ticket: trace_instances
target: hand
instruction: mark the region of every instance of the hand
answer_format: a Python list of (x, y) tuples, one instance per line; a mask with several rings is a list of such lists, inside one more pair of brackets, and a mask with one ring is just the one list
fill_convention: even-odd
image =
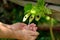
[(38, 32), (28, 30), (24, 29), (24, 30), (15, 31), (15, 35), (17, 36), (14, 36), (18, 39), (25, 40), (35, 40), (39, 34)]
[[(24, 40), (35, 40), (36, 38), (39, 34), (40, 33), (36, 32), (36, 28), (37, 29), (35, 26), (37, 25), (33, 24), (27, 25), (23, 23), (17, 23), (15, 24), (9, 25), (5, 25), (5, 29), (6, 27), (11, 30), (12, 30), (13, 34), (12, 32), (13, 37), (11, 38), (14, 38)], [(28, 28), (28, 26), (29, 26), (29, 27)], [(11, 37), (11, 36), (10, 35), (10, 37)]]
[(11, 24), (11, 29), (16, 30), (14, 31), (19, 30), (27, 29), (26, 30), (36, 31), (37, 29), (36, 25), (33, 23), (28, 25), (23, 23), (16, 23), (12, 25)]
[[(11, 26), (14, 31), (15, 29), (15, 31), (16, 38), (20, 39), (19, 38), (23, 40), (35, 40), (39, 34), (40, 33), (36, 32), (37, 28), (35, 24), (34, 23), (27, 25), (23, 23), (18, 23), (11, 25)], [(17, 25), (18, 25), (18, 26), (17, 27)]]

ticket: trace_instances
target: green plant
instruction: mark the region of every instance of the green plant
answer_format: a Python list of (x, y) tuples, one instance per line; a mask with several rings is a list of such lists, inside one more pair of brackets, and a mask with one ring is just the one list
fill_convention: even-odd
[[(26, 11), (24, 13), (25, 13), (25, 16), (24, 15), (23, 22), (25, 22), (27, 19), (29, 19), (29, 23), (31, 23), (34, 20), (38, 22), (40, 21), (40, 23), (47, 23), (48, 25), (50, 25), (50, 34), (51, 34), (51, 38), (52, 38), (52, 40), (55, 40), (54, 35), (53, 35), (53, 31), (52, 31), (53, 26), (56, 23), (56, 20), (54, 18), (51, 18), (50, 16), (47, 15), (49, 15), (52, 14), (52, 12), (51, 9), (47, 8), (45, 5), (45, 0), (37, 0), (37, 3), (35, 5), (33, 5), (30, 3), (25, 6), (24, 9)], [(44, 19), (44, 20), (43, 20)], [(43, 20), (43, 21), (42, 20)]]
[[(45, 17), (47, 17), (46, 13), (47, 14), (49, 14), (47, 15), (52, 14), (51, 10), (45, 6), (45, 1), (43, 0), (38, 0), (36, 5), (32, 5), (31, 3), (26, 5), (24, 8), (25, 12), (25, 15), (23, 19), (23, 22), (27, 20), (29, 17), (29, 20), (30, 24), (33, 20), (34, 19), (37, 21), (41, 20), (40, 19), (40, 18)], [(49, 20), (48, 18), (47, 20)], [(49, 17), (50, 16), (48, 16), (48, 17)]]

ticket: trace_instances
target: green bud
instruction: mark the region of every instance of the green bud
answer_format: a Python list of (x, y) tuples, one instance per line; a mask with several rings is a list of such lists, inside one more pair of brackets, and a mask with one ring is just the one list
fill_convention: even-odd
[(25, 22), (28, 18), (30, 15), (30, 13), (29, 13), (25, 15), (23, 19), (23, 22)]
[(34, 15), (31, 15), (29, 19), (29, 23), (31, 23), (33, 21), (34, 17)]

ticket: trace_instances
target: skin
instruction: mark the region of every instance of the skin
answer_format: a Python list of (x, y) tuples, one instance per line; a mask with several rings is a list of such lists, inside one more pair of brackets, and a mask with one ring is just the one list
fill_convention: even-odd
[(35, 24), (34, 23), (27, 25), (23, 23), (17, 23), (10, 25), (5, 24), (1, 23), (0, 24), (0, 38), (14, 38), (20, 40), (35, 40), (39, 34), (36, 30), (37, 30), (37, 28)]

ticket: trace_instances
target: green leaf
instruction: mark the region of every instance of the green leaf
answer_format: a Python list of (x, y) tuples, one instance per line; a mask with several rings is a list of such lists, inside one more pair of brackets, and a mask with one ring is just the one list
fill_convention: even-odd
[(51, 23), (52, 21), (53, 25), (57, 23), (57, 22), (58, 21), (53, 18), (51, 18)]
[(37, 5), (40, 6), (44, 6), (45, 2), (45, 0), (37, 0)]
[(45, 7), (44, 13), (45, 12), (47, 14), (52, 14), (52, 13), (51, 9)]
[(32, 8), (32, 4), (30, 2), (28, 5), (27, 3), (24, 7), (24, 9), (25, 13), (29, 12)]

